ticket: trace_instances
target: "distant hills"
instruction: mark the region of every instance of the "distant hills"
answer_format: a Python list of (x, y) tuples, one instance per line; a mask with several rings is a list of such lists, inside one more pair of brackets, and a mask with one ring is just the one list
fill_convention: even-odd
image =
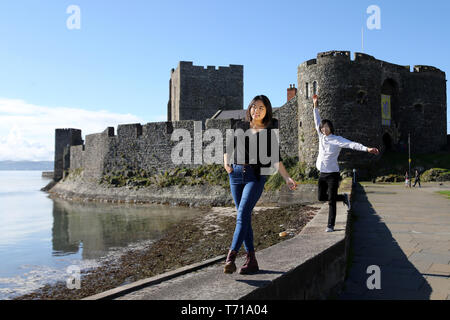
[(0, 161), (0, 170), (25, 170), (48, 171), (53, 171), (54, 167), (54, 162), (52, 161)]

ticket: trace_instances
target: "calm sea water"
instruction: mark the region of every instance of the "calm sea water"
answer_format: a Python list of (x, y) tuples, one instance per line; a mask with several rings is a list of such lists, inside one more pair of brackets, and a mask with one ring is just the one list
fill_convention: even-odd
[(169, 226), (178, 223), (184, 219), (199, 214), (200, 210), (194, 208), (172, 207), (161, 205), (122, 205), (90, 203), (73, 203), (61, 200), (51, 200), (46, 193), (39, 190), (51, 180), (41, 177), (41, 171), (0, 171), (0, 299), (9, 299), (36, 289), (45, 284), (66, 279), (71, 276), (69, 266), (75, 266), (83, 271), (96, 266), (106, 259), (119, 255), (131, 247), (139, 248), (152, 242), (159, 238)]

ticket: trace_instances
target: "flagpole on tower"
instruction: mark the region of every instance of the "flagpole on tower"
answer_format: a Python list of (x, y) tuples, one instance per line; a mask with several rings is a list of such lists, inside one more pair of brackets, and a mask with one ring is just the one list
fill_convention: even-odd
[(361, 30), (361, 45), (362, 47), (361, 52), (364, 53), (364, 27), (362, 27)]

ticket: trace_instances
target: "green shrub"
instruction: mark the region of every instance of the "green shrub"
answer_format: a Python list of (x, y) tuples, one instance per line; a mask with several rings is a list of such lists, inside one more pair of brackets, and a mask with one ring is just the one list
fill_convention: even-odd
[(439, 168), (433, 168), (424, 172), (421, 177), (421, 180), (425, 182), (434, 181), (450, 181), (450, 171), (449, 169)]
[[(174, 185), (186, 185), (190, 186), (204, 184), (221, 186), (225, 188), (229, 188), (229, 179), (228, 174), (222, 164), (208, 164), (192, 168), (178, 167), (153, 174), (142, 169), (138, 170), (134, 170), (127, 168), (118, 172), (114, 171), (106, 174), (101, 178), (100, 183), (108, 184), (116, 187), (131, 186), (138, 188), (142, 187), (155, 185), (162, 188)], [(296, 157), (291, 157), (283, 160), (283, 164), (290, 175), (297, 183), (315, 183), (315, 180), (306, 180), (305, 175), (306, 165), (298, 161)], [(286, 183), (280, 174), (276, 173), (268, 177), (265, 188), (267, 190), (277, 190)]]

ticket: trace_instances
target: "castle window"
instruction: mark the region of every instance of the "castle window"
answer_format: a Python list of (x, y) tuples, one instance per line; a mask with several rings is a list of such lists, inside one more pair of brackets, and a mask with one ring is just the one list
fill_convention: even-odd
[(317, 81), (314, 81), (313, 84), (313, 95), (317, 94)]
[(367, 102), (367, 92), (363, 90), (360, 90), (357, 95), (357, 103), (363, 105), (361, 104), (366, 104)]
[(309, 84), (310, 83), (306, 82), (305, 89), (305, 96), (307, 100), (309, 97)]

